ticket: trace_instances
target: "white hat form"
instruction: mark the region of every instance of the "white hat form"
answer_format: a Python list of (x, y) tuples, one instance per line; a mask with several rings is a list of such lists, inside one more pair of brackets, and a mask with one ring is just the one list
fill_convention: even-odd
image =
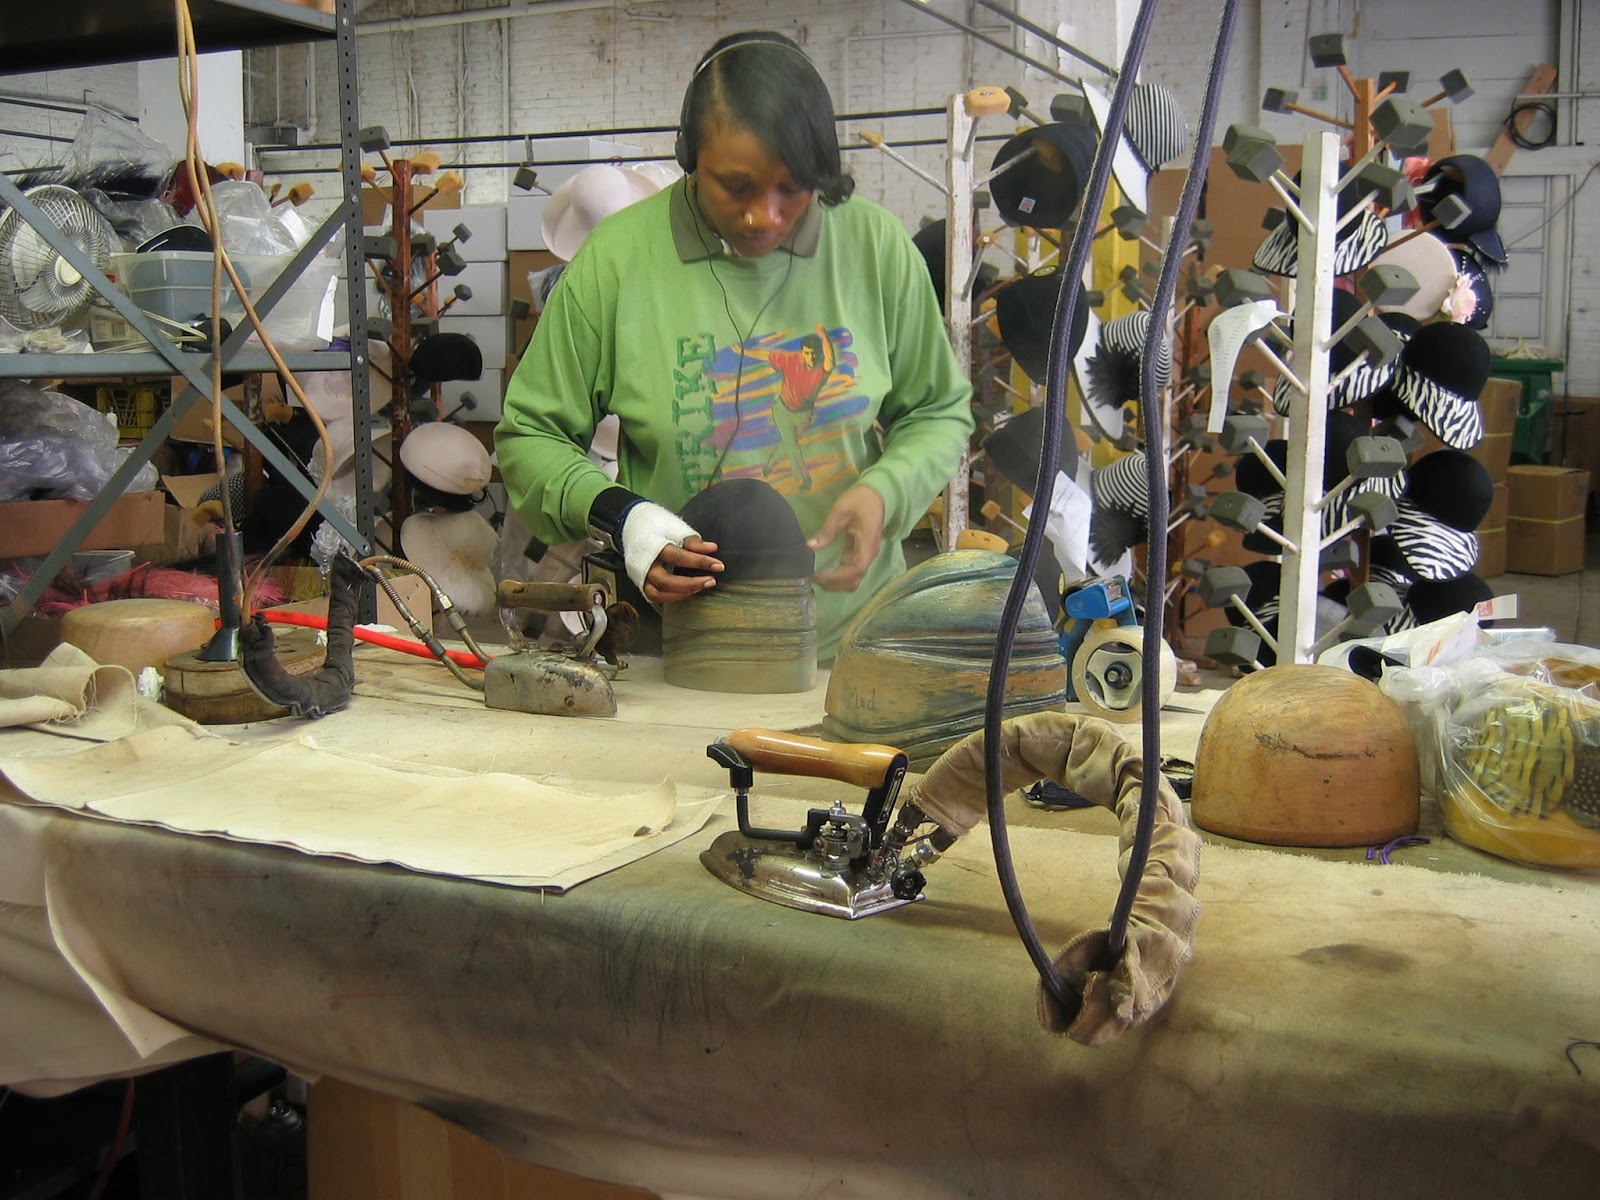
[(545, 245), (561, 259), (570, 261), (589, 234), (604, 218), (661, 190), (659, 185), (641, 173), (620, 165), (601, 163), (586, 167), (560, 184), (545, 205), (541, 221), (541, 231)]
[(674, 163), (666, 161), (647, 161), (630, 164), (630, 169), (655, 184), (657, 190), (668, 187), (684, 174), (683, 170)]
[(1423, 322), (1439, 317), (1457, 283), (1458, 275), (1456, 261), (1449, 247), (1444, 241), (1430, 233), (1422, 233), (1386, 250), (1372, 261), (1372, 266), (1385, 265), (1399, 266), (1409, 272), (1419, 284), (1418, 290), (1401, 304), (1380, 305), (1379, 312), (1399, 311)]
[(401, 527), (401, 544), (406, 559), (429, 574), (464, 616), (478, 616), (493, 612), (496, 604), (496, 588), (492, 564), (498, 540), (495, 531), (479, 513), (470, 510), (457, 513), (417, 513), (408, 517)]
[(401, 443), (400, 458), (405, 469), (428, 486), (442, 492), (458, 495), (471, 495), (486, 486), (492, 475), (492, 462), (488, 452), (476, 436), (460, 426), (446, 421), (434, 421), (415, 426)]

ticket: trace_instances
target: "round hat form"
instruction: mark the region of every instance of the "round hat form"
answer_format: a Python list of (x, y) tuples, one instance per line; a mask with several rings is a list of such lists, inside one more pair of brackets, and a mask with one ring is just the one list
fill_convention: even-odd
[(599, 163), (584, 168), (561, 183), (545, 204), (541, 220), (541, 231), (546, 246), (561, 259), (570, 261), (593, 230), (604, 218), (660, 190), (660, 186), (651, 178), (620, 165)]
[[(1033, 382), (1043, 384), (1046, 379), (1053, 328), (1060, 296), (1060, 277), (1054, 268), (1024, 276), (1001, 288), (995, 295), (996, 313), (1001, 340), (1017, 364)], [(1086, 291), (1080, 281), (1077, 291), (1067, 349), (1068, 360), (1076, 356), (1085, 338), (1090, 312)]]
[[(987, 549), (945, 551), (913, 567), (882, 588), (858, 613), (843, 633), (825, 699), (824, 735), (833, 740), (889, 744), (905, 750), (915, 769), (923, 769), (947, 747), (982, 726), (993, 646), (1017, 564), (1011, 557)], [(1020, 617), (1003, 710), (1005, 717), (1063, 707), (1068, 673), (1051, 622), (1036, 588), (1029, 588)]]
[(470, 495), (484, 488), (491, 479), (492, 465), (488, 451), (473, 433), (451, 422), (437, 421), (416, 426), (405, 436), (400, 449), (400, 459), (405, 469), (429, 487), (441, 492), (457, 495)]
[[(706, 540), (718, 546), (716, 557), (725, 565), (718, 577), (719, 584), (744, 579), (799, 578), (809, 580), (814, 570), (814, 552), (809, 548), (795, 513), (783, 496), (763, 480), (735, 479), (715, 483), (690, 499), (678, 513)], [(705, 574), (695, 570), (683, 570), (679, 574)]]
[(134, 597), (84, 605), (66, 612), (60, 620), (60, 640), (78, 647), (102, 666), (122, 666), (137, 676), (147, 666), (161, 671), (172, 656), (197, 650), (208, 643), (216, 630), (215, 614), (203, 604), (175, 599)]
[(1085, 125), (1072, 123), (1051, 123), (1024, 131), (1007, 140), (993, 158), (992, 169), (1031, 150), (1027, 158), (996, 175), (988, 185), (998, 213), (1011, 225), (1058, 230), (1068, 222), (1080, 202), (1092, 166), (1095, 150), (1095, 134)]
[(1285, 663), (1251, 674), (1229, 687), (1207, 717), (1197, 746), (1191, 812), (1196, 825), (1212, 833), (1259, 843), (1294, 846), (1349, 847), (1383, 843), (1416, 831), (1420, 812), (1420, 782), (1416, 743), (1403, 710), (1374, 684), (1336, 667)]
[(405, 558), (431, 575), (462, 615), (477, 616), (493, 612), (496, 606), (495, 587), (492, 563), (498, 540), (494, 530), (483, 517), (473, 511), (456, 513), (416, 513), (407, 518), (401, 528), (401, 544)]

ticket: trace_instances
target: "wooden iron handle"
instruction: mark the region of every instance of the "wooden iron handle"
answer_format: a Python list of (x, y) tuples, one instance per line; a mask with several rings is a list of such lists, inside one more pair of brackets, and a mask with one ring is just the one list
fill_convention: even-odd
[(826, 778), (870, 789), (882, 786), (902, 752), (886, 745), (834, 743), (800, 734), (748, 727), (731, 733), (723, 740), (757, 769), (776, 773)]
[(508, 579), (500, 582), (496, 591), (497, 602), (501, 607), (522, 608), (545, 612), (590, 611), (595, 607), (604, 607), (608, 600), (607, 590), (600, 585), (544, 582), (524, 582)]

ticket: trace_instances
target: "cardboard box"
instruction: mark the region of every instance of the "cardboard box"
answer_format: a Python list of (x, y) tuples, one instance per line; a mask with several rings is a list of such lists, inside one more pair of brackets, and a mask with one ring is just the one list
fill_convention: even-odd
[(540, 194), (510, 196), (507, 206), (507, 228), (506, 241), (508, 252), (546, 249), (540, 222), (549, 197)]
[(507, 211), (505, 205), (468, 205), (454, 211), (440, 208), (424, 209), (421, 215), (424, 229), (435, 236), (441, 244), (456, 237), (456, 225), (466, 226), (471, 235), (469, 239), (456, 241), (455, 249), (467, 262), (505, 262), (507, 255), (506, 229)]
[(1497, 577), (1506, 572), (1507, 532), (1503, 526), (1488, 528), (1481, 528), (1475, 532), (1479, 543), (1479, 555), (1472, 573), (1485, 580)]
[[(47, 555), (56, 548), (87, 507), (89, 502), (71, 500), (0, 502), (0, 559)], [(120, 496), (79, 545), (79, 550), (128, 549), (164, 542), (166, 496), (160, 490)]]
[(1582, 570), (1584, 557), (1585, 525), (1582, 515), (1559, 520), (1543, 520), (1512, 516), (1507, 519), (1505, 568), (1514, 573), (1554, 576), (1570, 574)]
[[(448, 419), (495, 423), (499, 421), (502, 412), (504, 392), (504, 378), (502, 370), (485, 370), (478, 381), (450, 381), (441, 385), (442, 410)], [(465, 394), (470, 394), (474, 402), (473, 408), (454, 412), (461, 405)]]
[(1518, 465), (1509, 468), (1509, 516), (1539, 521), (1561, 521), (1584, 515), (1589, 488), (1589, 473), (1562, 466)]
[(1479, 395), (1478, 401), (1481, 418), (1486, 435), (1513, 434), (1521, 396), (1521, 385), (1519, 381), (1500, 378), (1490, 378), (1486, 383)]
[[(393, 191), (390, 187), (369, 185), (361, 190), (362, 226), (383, 226), (386, 230), (391, 224), (390, 205)], [(460, 209), (460, 193), (436, 192), (418, 206), (417, 211), (425, 213), (430, 209)], [(426, 176), (413, 186), (413, 205), (417, 205), (417, 199), (426, 193), (427, 189), (424, 185)]]
[(451, 313), (440, 318), (440, 332), (459, 333), (466, 334), (473, 338), (480, 350), (485, 364), (492, 364), (503, 360), (507, 355), (510, 342), (509, 333), (509, 317), (504, 315), (490, 316), (457, 316)]
[(471, 289), (471, 297), (466, 300), (457, 300), (448, 308), (447, 317), (492, 316), (503, 315), (508, 311), (507, 264), (503, 260), (498, 262), (470, 262), (460, 274), (441, 278), (438, 282), (440, 305), (449, 300), (456, 285), (464, 284)]
[[(1512, 452), (1513, 434), (1508, 432), (1500, 434), (1488, 434), (1474, 447), (1466, 452), (1483, 464), (1494, 483), (1501, 484), (1507, 481)], [(1422, 435), (1421, 448), (1409, 458), (1413, 464), (1422, 457), (1447, 447), (1432, 432), (1419, 425)]]
[(540, 249), (536, 250), (511, 250), (508, 255), (508, 298), (512, 300), (523, 299), (533, 306), (534, 300), (530, 276), (559, 264), (562, 260), (549, 250)]

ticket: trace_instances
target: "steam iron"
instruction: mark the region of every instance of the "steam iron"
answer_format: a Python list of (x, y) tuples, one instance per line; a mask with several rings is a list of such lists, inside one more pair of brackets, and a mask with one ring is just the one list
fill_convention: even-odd
[[(917, 855), (921, 843), (912, 843), (912, 853), (902, 858), (907, 840), (889, 829), (889, 819), (909, 764), (905, 752), (885, 745), (832, 743), (804, 735), (747, 728), (707, 746), (707, 756), (729, 771), (730, 785), (735, 792), (739, 829), (721, 834), (700, 854), (701, 861), (716, 878), (748, 894), (795, 909), (853, 920), (905, 905), (921, 897), (924, 879), (918, 867), (938, 854)], [(756, 771), (826, 778), (869, 789), (860, 814), (851, 813), (838, 800), (829, 808), (810, 808), (804, 829), (794, 831), (757, 828), (749, 820), (749, 794)]]
[(508, 579), (498, 584), (496, 601), (503, 608), (524, 608), (547, 613), (576, 612), (583, 631), (568, 651), (532, 647), (493, 657), (486, 665), (484, 677), (484, 697), (487, 707), (544, 715), (615, 716), (617, 705), (612, 683), (617, 667), (603, 660), (596, 651), (607, 632), (611, 591), (602, 583), (520, 582)]

